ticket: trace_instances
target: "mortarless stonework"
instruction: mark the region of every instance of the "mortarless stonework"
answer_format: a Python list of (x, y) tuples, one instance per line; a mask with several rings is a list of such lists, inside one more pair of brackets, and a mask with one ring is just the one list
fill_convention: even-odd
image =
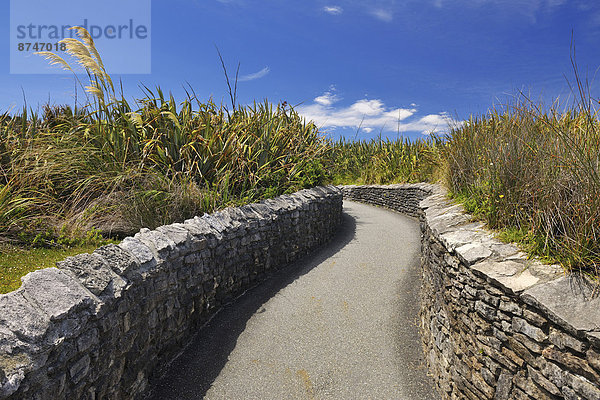
[(291, 262), (332, 237), (341, 219), (342, 195), (339, 189), (329, 186), (311, 189), (245, 206), (225, 210), (153, 230), (143, 229), (133, 237), (126, 238), (118, 245), (103, 246), (91, 254), (82, 254), (57, 263), (58, 267), (36, 271), (25, 276), (20, 289), (0, 297), (0, 399), (131, 399), (143, 396), (150, 373), (175, 356), (191, 336), (223, 303), (241, 293), (269, 271)]
[(516, 247), (494, 239), (481, 223), (473, 222), (460, 206), (449, 201), (444, 190), (436, 185), (417, 184), (381, 186), (341, 186), (345, 198), (386, 207), (420, 218), (422, 235), (422, 297), (421, 324), (425, 352), (430, 370), (443, 397), (447, 399), (600, 399), (600, 298), (594, 296), (594, 287), (582, 277), (565, 275), (560, 267), (541, 264), (534, 260), (528, 260)]

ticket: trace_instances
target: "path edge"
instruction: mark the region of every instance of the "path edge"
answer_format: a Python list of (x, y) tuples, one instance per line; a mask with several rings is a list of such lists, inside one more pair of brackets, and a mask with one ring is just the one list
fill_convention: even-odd
[(600, 399), (600, 300), (595, 285), (583, 276), (573, 274), (567, 275), (559, 265), (542, 265), (537, 259), (530, 259), (514, 245), (502, 243), (480, 222), (475, 222), (462, 206), (451, 201), (443, 187), (436, 184), (419, 184), (339, 186), (346, 199), (385, 207), (420, 219), (421, 231), (421, 259), (422, 273), (420, 325), (423, 346), (429, 370), (443, 399)]

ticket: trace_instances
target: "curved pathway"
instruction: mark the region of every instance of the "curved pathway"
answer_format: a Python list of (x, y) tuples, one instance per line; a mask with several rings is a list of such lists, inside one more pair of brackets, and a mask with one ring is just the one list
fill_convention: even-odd
[(333, 242), (310, 256), (280, 271), (221, 311), (201, 331), (180, 357), (175, 360), (161, 379), (153, 383), (152, 399), (420, 399), (439, 399), (427, 375), (418, 333), (420, 232), (417, 221), (393, 212), (345, 200), (342, 229)]

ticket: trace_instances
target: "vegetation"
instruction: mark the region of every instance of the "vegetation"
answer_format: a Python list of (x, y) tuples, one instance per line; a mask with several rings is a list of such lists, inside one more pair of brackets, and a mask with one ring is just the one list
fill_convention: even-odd
[[(0, 293), (17, 288), (20, 275), (52, 264), (57, 260), (138, 231), (142, 227), (153, 228), (227, 206), (241, 204), (325, 183), (352, 184), (444, 181), (453, 196), (479, 218), (483, 219), (506, 240), (516, 241), (532, 253), (563, 264), (567, 268), (598, 273), (600, 220), (600, 123), (589, 94), (579, 85), (581, 102), (561, 113), (556, 105), (547, 109), (526, 100), (452, 127), (447, 136), (418, 141), (379, 139), (369, 141), (325, 140), (313, 123), (307, 122), (287, 103), (274, 105), (266, 101), (248, 106), (236, 106), (236, 93), (230, 89), (231, 107), (200, 101), (190, 87), (185, 100), (179, 103), (159, 89), (144, 88), (144, 96), (133, 105), (117, 92), (87, 31), (76, 27), (80, 39), (65, 39), (68, 51), (88, 72), (87, 103), (84, 107), (45, 106), (41, 116), (25, 107), (19, 115), (0, 114)], [(72, 66), (53, 53), (41, 53), (53, 63), (72, 71)]]
[(448, 184), (457, 199), (464, 202), (468, 210), (485, 219), (491, 228), (503, 229), (502, 237), (520, 242), (529, 252), (551, 261), (557, 261), (567, 268), (597, 273), (600, 260), (600, 245), (598, 241), (600, 230), (600, 124), (596, 111), (586, 95), (584, 101), (564, 112), (558, 112), (556, 105), (547, 110), (526, 101), (501, 111), (497, 110), (482, 118), (472, 118), (462, 126), (451, 131), (445, 146), (445, 158), (448, 165)]
[(329, 155), (330, 170), (332, 174), (332, 183), (337, 184), (382, 184), (429, 181), (436, 181), (441, 178), (442, 164), (441, 141), (437, 139), (411, 141), (402, 137), (395, 140), (377, 138), (369, 141), (349, 141), (342, 139), (332, 144), (332, 149)]
[(83, 253), (93, 252), (100, 244), (89, 244), (75, 247), (47, 248), (48, 247), (32, 248), (26, 248), (4, 245), (1, 247), (0, 266), (0, 294), (7, 293), (17, 289), (21, 286), (21, 277), (32, 271), (45, 268), (54, 267), (56, 262), (64, 260), (67, 257)]
[[(84, 29), (76, 28), (80, 39), (65, 39), (68, 51), (87, 71), (89, 84), (85, 89), (89, 100), (84, 107), (46, 106), (41, 116), (25, 107), (20, 115), (0, 114), (0, 243), (19, 246), (60, 248), (87, 245), (91, 237), (101, 244), (100, 232), (104, 237), (117, 238), (134, 233), (142, 227), (154, 228), (230, 205), (245, 203), (321, 184), (326, 177), (320, 161), (329, 147), (314, 125), (306, 122), (287, 104), (272, 105), (267, 101), (244, 107), (232, 103), (232, 109), (209, 102), (201, 103), (190, 88), (185, 100), (179, 104), (159, 88), (152, 90), (145, 88), (144, 96), (131, 106), (122, 93), (117, 93), (90, 36)], [(71, 66), (55, 53), (41, 53), (53, 63), (72, 71)], [(0, 264), (5, 265), (7, 251), (1, 251)]]
[[(43, 233), (48, 237), (65, 234), (75, 237), (85, 236), (93, 228), (100, 229), (104, 234), (120, 236), (135, 232), (142, 226), (152, 228), (228, 205), (276, 195), (321, 183), (324, 177), (318, 162), (328, 148), (314, 124), (305, 122), (293, 109), (285, 104), (274, 106), (266, 101), (247, 107), (234, 106), (231, 111), (210, 101), (201, 103), (192, 92), (179, 104), (159, 88), (153, 91), (145, 87), (145, 96), (137, 101), (138, 108), (132, 107), (122, 94), (117, 94), (87, 31), (77, 28), (80, 39), (65, 39), (68, 50), (88, 72), (90, 84), (85, 90), (91, 96), (87, 105), (80, 109), (46, 106), (42, 118), (26, 109), (18, 116), (0, 115), (0, 232), (4, 240), (32, 243)], [(71, 70), (65, 61), (53, 53), (41, 53), (54, 63)]]

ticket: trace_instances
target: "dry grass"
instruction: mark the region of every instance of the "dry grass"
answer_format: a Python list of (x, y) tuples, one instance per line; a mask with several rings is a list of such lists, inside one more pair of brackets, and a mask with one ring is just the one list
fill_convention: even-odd
[(472, 118), (463, 127), (453, 130), (448, 138), (446, 150), (449, 186), (458, 198), (466, 202), (468, 209), (485, 218), (492, 228), (508, 230), (510, 236), (522, 242), (530, 252), (553, 261), (558, 261), (568, 269), (597, 273), (600, 260), (600, 248), (598, 240), (600, 232), (600, 138), (598, 114), (589, 101), (573, 106), (565, 112), (559, 112), (556, 104), (548, 109), (525, 100), (502, 110), (496, 110), (481, 118)]

